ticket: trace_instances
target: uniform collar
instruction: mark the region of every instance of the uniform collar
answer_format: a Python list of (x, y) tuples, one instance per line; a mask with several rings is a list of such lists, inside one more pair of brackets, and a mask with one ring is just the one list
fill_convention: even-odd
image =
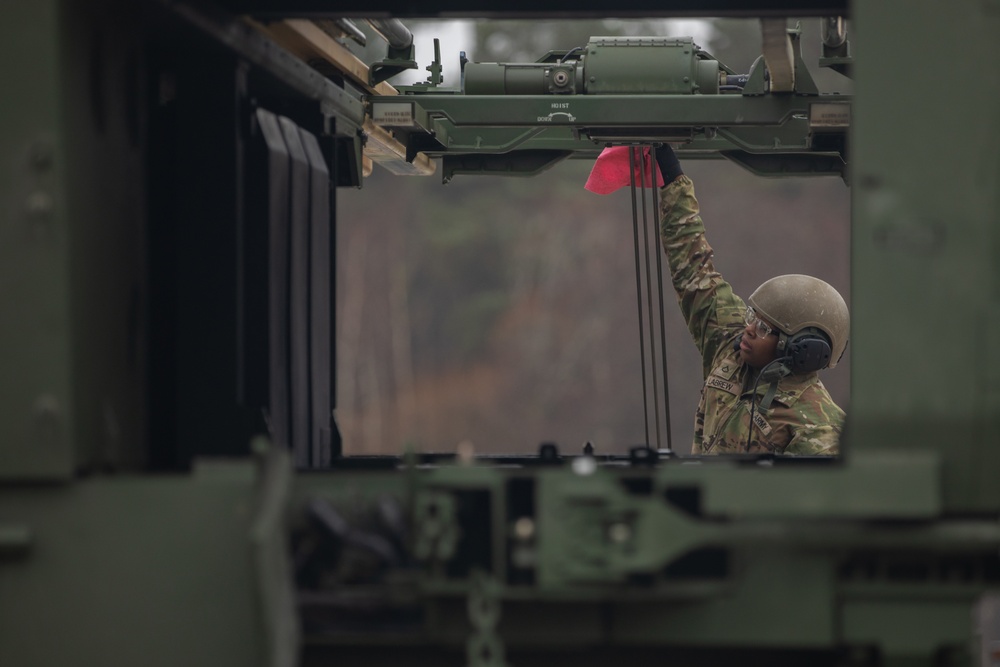
[[(773, 400), (787, 407), (792, 406), (806, 389), (817, 381), (818, 375), (815, 371), (802, 375), (789, 375), (779, 380), (776, 393)], [(739, 359), (737, 355), (732, 361), (740, 366), (740, 376), (745, 379), (748, 375), (752, 375), (753, 370)], [(768, 383), (762, 381), (757, 388), (758, 397), (763, 396), (767, 389)], [(740, 397), (746, 397), (751, 394), (752, 386), (742, 393)]]
[[(780, 380), (773, 400), (780, 403), (786, 407), (792, 406), (806, 389), (818, 380), (818, 372), (812, 372), (802, 375), (789, 375)], [(712, 371), (713, 375), (729, 380), (738, 378), (739, 382), (747, 382), (748, 376), (752, 374), (752, 369), (739, 359), (739, 352), (734, 350), (722, 356)], [(757, 388), (757, 395), (762, 396), (769, 385), (763, 381)], [(750, 388), (741, 393), (741, 398), (745, 398), (751, 393)]]

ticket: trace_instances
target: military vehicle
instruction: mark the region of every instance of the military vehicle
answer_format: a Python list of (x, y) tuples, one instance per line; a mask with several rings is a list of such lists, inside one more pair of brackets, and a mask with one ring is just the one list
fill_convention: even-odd
[[(11, 2), (2, 9), (4, 174), (0, 180), (0, 350), (0, 665), (285, 665), (786, 664), (994, 664), (998, 656), (1000, 362), (1000, 275), (997, 268), (1000, 198), (1000, 100), (988, 69), (1000, 57), (1000, 5), (994, 0), (915, 2), (594, 3), (568, 9), (556, 3), (413, 4), (338, 0), (92, 1)], [(683, 152), (722, 155), (763, 174), (836, 173), (852, 191), (852, 405), (839, 459), (749, 458), (702, 459), (664, 455), (648, 442), (624, 457), (544, 448), (518, 456), (478, 457), (465, 451), (383, 457), (347, 456), (332, 420), (336, 189), (359, 186), (372, 163), (400, 174), (444, 173), (535, 172), (573, 154), (596, 155), (604, 145), (658, 145), (666, 141)], [(582, 51), (553, 51), (533, 63), (466, 63), (464, 85), (446, 90), (432, 62), (427, 83), (396, 89), (385, 80), (415, 64), (402, 20), (409, 17), (554, 17), (565, 16), (745, 16), (761, 18), (763, 54), (751, 72), (734, 72), (686, 39), (592, 40)], [(795, 17), (825, 17), (824, 64), (850, 73), (855, 95), (831, 100), (813, 85), (796, 48)], [(345, 44), (368, 17), (379, 33), (379, 58), (360, 61)], [(850, 18), (850, 47), (840, 27)]]

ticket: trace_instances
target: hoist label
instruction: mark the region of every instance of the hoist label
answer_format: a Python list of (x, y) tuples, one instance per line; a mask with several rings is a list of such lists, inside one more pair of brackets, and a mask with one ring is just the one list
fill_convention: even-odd
[(830, 103), (813, 103), (809, 105), (809, 126), (814, 129), (834, 129), (849, 128), (851, 119), (851, 108), (850, 103), (838, 102)]
[(411, 127), (415, 125), (413, 115), (413, 108), (411, 103), (378, 103), (373, 104), (372, 115), (372, 120), (376, 125), (400, 127)]
[(565, 122), (575, 122), (576, 118), (568, 111), (552, 111), (546, 116), (538, 116), (535, 122), (542, 123), (548, 123), (559, 119)]

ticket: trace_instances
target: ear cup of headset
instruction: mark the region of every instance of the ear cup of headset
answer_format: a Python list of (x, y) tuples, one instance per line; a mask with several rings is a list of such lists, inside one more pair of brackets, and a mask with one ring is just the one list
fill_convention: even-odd
[(813, 372), (825, 368), (830, 364), (832, 352), (829, 340), (822, 332), (817, 329), (810, 327), (790, 336), (786, 344), (785, 349), (788, 360), (788, 366), (792, 372), (797, 374)]

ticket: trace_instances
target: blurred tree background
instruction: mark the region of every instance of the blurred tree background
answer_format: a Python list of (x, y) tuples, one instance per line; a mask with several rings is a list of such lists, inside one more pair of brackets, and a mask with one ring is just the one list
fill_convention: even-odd
[[(359, 190), (338, 190), (337, 417), (348, 453), (398, 453), (408, 444), (424, 451), (452, 451), (458, 442), (470, 441), (480, 453), (530, 453), (543, 441), (554, 441), (570, 454), (591, 440), (600, 453), (622, 452), (645, 441), (630, 196), (627, 188), (604, 197), (583, 190), (592, 163), (571, 159), (536, 177), (524, 178), (460, 176), (444, 187), (438, 177), (397, 177), (378, 167)], [(849, 191), (839, 178), (764, 179), (725, 161), (688, 161), (682, 165), (695, 182), (717, 267), (744, 298), (765, 279), (784, 273), (807, 273), (828, 280), (849, 300)], [(532, 62), (550, 50), (585, 45), (591, 35), (688, 35), (733, 69), (746, 72), (761, 50), (757, 21), (721, 20), (709, 22), (569, 21), (475, 22), (467, 55), (474, 61)], [(664, 276), (672, 447), (683, 454), (690, 451), (694, 412), (702, 385), (699, 356), (679, 315), (668, 277)], [(818, 21), (802, 21), (804, 57), (821, 89), (850, 92), (850, 81), (814, 66), (820, 50)], [(842, 365), (822, 375), (836, 401), (849, 411), (849, 349)], [(418, 39), (442, 25), (408, 22)]]

